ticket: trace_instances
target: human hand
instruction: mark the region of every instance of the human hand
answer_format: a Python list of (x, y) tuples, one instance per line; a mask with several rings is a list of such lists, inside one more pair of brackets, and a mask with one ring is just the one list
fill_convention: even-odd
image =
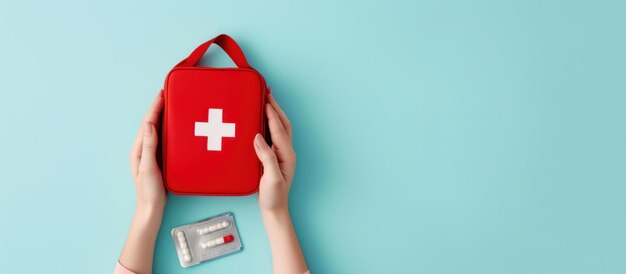
[(164, 102), (161, 91), (154, 101), (145, 116), (142, 124), (137, 133), (130, 155), (131, 169), (136, 191), (137, 210), (148, 209), (163, 209), (166, 202), (166, 193), (164, 188), (162, 174), (160, 168), (157, 163), (156, 156), (158, 141), (158, 127), (160, 120), (160, 115), (163, 108)]
[(291, 125), (287, 117), (273, 97), (274, 96), (268, 95), (268, 99), (269, 103), (265, 105), (265, 110), (268, 120), (271, 138), (273, 143), (271, 148), (260, 134), (255, 135), (254, 146), (256, 153), (264, 168), (263, 176), (260, 180), (259, 195), (259, 206), (263, 212), (288, 212), (288, 195), (294, 174), (296, 162), (296, 156), (292, 144), (292, 134)]
[(307, 266), (294, 229), (291, 220), (288, 208), (288, 196), (294, 174), (296, 162), (296, 156), (292, 144), (292, 132), (290, 123), (287, 117), (273, 97), (269, 94), (265, 110), (273, 143), (272, 148), (268, 145), (260, 134), (255, 135), (254, 146), (257, 155), (263, 165), (264, 171), (260, 180), (259, 197), (259, 206), (261, 210), (263, 221), (269, 240), (272, 253), (272, 263), (275, 274), (291, 273), (305, 273)]
[(136, 205), (135, 213), (127, 239), (119, 259), (119, 263), (134, 273), (152, 273), (153, 257), (155, 243), (160, 226), (166, 201), (166, 196), (161, 171), (157, 163), (156, 156), (158, 140), (158, 128), (161, 112), (163, 108), (162, 91), (154, 101), (145, 116), (142, 124), (139, 129), (130, 153), (131, 170), (136, 190)]

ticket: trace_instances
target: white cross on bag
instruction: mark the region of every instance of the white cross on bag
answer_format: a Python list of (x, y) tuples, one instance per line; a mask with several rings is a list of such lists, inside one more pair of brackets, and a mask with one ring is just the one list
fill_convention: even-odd
[(195, 122), (194, 135), (202, 137), (207, 137), (207, 151), (222, 151), (222, 137), (235, 137), (235, 123), (223, 123), (222, 120), (223, 110), (219, 109), (209, 108), (208, 117), (208, 122)]

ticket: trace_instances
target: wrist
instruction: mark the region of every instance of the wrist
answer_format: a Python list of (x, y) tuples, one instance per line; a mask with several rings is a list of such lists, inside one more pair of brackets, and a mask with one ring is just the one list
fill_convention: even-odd
[(290, 221), (290, 216), (289, 211), (287, 207), (279, 207), (281, 208), (267, 209), (261, 209), (261, 214), (264, 222), (276, 222), (283, 223), (287, 221)]
[(141, 220), (149, 221), (156, 220), (160, 220), (162, 217), (164, 209), (164, 204), (163, 206), (159, 205), (149, 205), (139, 204), (136, 206), (135, 213), (135, 218)]

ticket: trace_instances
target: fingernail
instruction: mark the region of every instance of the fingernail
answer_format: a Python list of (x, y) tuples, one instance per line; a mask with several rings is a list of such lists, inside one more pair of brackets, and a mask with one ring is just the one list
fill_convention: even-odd
[(152, 127), (150, 122), (144, 121), (144, 135), (148, 136), (152, 134)]
[(263, 147), (264, 147), (265, 141), (262, 136), (258, 133), (257, 133), (254, 139), (254, 143), (255, 147), (259, 149)]

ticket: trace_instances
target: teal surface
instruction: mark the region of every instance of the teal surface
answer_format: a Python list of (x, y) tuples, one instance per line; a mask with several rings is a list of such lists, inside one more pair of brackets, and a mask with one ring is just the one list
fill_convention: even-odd
[[(198, 44), (220, 33), (229, 33), (240, 43), (252, 65), (262, 72), (293, 123), (298, 165), (290, 200), (291, 213), (312, 273), (626, 273), (626, 35), (626, 1), (172, 1), (168, 3), (151, 1), (1, 1), (0, 6), (0, 240), (0, 273), (110, 273), (122, 248), (133, 212), (134, 194), (127, 153), (147, 106), (161, 87), (166, 73)], [(169, 197), (155, 255), (155, 273), (271, 273), (271, 259), (257, 204), (257, 196), (244, 197)], [(177, 226), (228, 211), (234, 212), (245, 249), (241, 253), (185, 270), (179, 267), (169, 230)], [(216, 48), (209, 53), (208, 64), (224, 66), (232, 65)]]

